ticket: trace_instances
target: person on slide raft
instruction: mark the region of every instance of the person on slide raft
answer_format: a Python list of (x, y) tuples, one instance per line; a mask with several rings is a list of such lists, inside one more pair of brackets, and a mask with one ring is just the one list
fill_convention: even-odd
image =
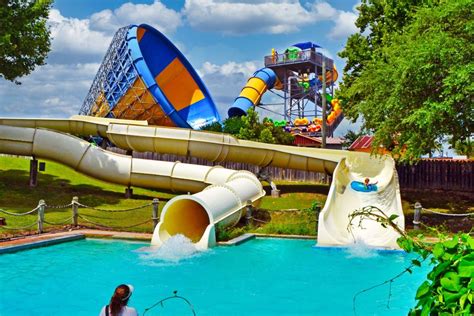
[(376, 191), (378, 190), (377, 185), (378, 182), (372, 183), (370, 183), (370, 179), (368, 178), (366, 178), (362, 181), (352, 181), (351, 184), (351, 188), (356, 191), (363, 192), (371, 192)]
[(372, 186), (375, 186), (378, 182), (378, 181), (374, 183), (372, 183), (371, 185), (370, 180), (369, 178), (365, 178), (364, 181), (364, 185), (366, 190), (368, 190), (372, 189)]

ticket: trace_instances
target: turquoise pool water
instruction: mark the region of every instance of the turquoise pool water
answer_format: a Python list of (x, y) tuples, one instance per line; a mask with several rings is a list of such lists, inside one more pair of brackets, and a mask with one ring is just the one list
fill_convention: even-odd
[[(190, 255), (184, 246), (180, 255), (188, 257), (180, 260), (169, 253), (143, 252), (144, 243), (88, 239), (0, 256), (0, 315), (98, 315), (101, 308), (109, 299), (116, 285), (120, 283), (132, 283), (136, 288), (130, 302), (142, 315), (145, 308), (165, 297), (171, 295), (174, 290), (191, 301), (198, 315), (353, 315), (352, 304), (353, 295), (359, 291), (394, 276), (409, 264), (411, 257), (401, 252), (378, 252), (315, 248), (314, 241), (274, 239), (256, 239), (235, 247), (218, 247), (203, 253)], [(356, 308), (357, 315), (406, 315), (409, 308), (413, 306), (416, 289), (426, 274), (428, 268), (422, 268), (393, 282), (389, 309), (387, 309), (388, 285), (358, 296)], [(150, 311), (145, 315), (191, 315), (188, 307), (180, 301), (172, 300)]]

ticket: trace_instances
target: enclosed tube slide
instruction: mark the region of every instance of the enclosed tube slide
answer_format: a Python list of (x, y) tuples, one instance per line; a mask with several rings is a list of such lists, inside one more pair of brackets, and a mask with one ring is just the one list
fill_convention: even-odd
[(239, 95), (235, 100), (233, 104), (228, 111), (228, 117), (242, 116), (246, 115), (248, 109), (252, 106), (258, 105), (260, 101), (262, 96), (268, 89), (272, 89), (277, 81), (277, 77), (274, 71), (268, 68), (262, 68), (254, 73), (252, 77), (249, 79)]
[(81, 136), (98, 135), (107, 138), (120, 148), (140, 152), (157, 152), (202, 158), (217, 163), (225, 161), (243, 162), (263, 167), (272, 166), (332, 174), (338, 162), (343, 158), (354, 153), (346, 151), (323, 149), (316, 149), (291, 146), (276, 145), (250, 141), (240, 140), (228, 134), (216, 133), (177, 128), (152, 126), (146, 126), (146, 122), (98, 118), (77, 115), (67, 119), (26, 119), (0, 118), (0, 124), (14, 126), (48, 128)]
[(153, 236), (152, 244), (159, 245), (170, 236), (180, 233), (188, 237), (200, 248), (212, 247), (215, 243), (215, 225), (229, 225), (239, 220), (243, 209), (249, 203), (253, 203), (265, 195), (260, 183), (254, 175), (246, 171), (236, 171), (216, 166), (212, 167), (172, 162), (139, 159), (106, 151), (76, 137), (59, 132), (38, 128), (26, 128), (0, 125), (0, 153), (29, 156), (56, 161), (86, 175), (102, 180), (127, 186), (135, 186), (186, 192), (201, 192), (193, 195), (178, 196), (168, 202), (162, 214), (162, 219)]
[[(263, 95), (266, 91), (275, 87), (281, 84), (277, 76), (273, 70), (269, 68), (262, 68), (253, 74), (253, 76), (249, 79), (239, 95), (231, 106), (228, 111), (228, 116), (231, 117), (242, 116), (246, 115), (247, 111), (250, 107), (258, 105)], [(326, 72), (326, 80), (327, 84), (333, 84), (338, 78), (338, 74), (337, 70), (334, 66), (332, 71)], [(322, 86), (322, 76), (319, 76), (319, 80), (312, 79), (309, 85), (313, 85), (317, 84), (320, 90)]]

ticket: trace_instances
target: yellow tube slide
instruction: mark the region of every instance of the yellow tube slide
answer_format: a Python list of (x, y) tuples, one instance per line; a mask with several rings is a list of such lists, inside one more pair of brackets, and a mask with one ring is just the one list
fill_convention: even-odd
[[(0, 124), (13, 126), (34, 127), (48, 128), (81, 136), (98, 135), (106, 137), (117, 146), (126, 150), (133, 150), (139, 152), (155, 152), (197, 157), (214, 162), (232, 161), (253, 164), (259, 166), (272, 166), (318, 172), (332, 173), (340, 160), (349, 155), (370, 155), (363, 153), (357, 153), (339, 150), (319, 149), (268, 144), (250, 141), (239, 140), (232, 136), (227, 134), (198, 131), (188, 129), (152, 126), (146, 126), (146, 122), (106, 119), (86, 116), (74, 116), (69, 119), (0, 119)], [(128, 123), (133, 122), (134, 126)]]

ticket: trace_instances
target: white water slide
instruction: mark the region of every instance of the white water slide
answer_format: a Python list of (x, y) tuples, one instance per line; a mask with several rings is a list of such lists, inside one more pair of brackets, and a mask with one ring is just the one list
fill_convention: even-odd
[[(392, 228), (384, 228), (378, 223), (366, 220), (361, 227), (354, 227), (351, 234), (347, 228), (350, 213), (366, 206), (376, 206), (389, 215), (394, 214), (399, 216), (395, 222), (404, 229), (404, 219), (401, 204), (397, 175), (392, 157), (375, 158), (367, 154), (336, 150), (304, 148), (267, 144), (238, 140), (229, 135), (184, 129), (147, 126), (147, 122), (97, 118), (85, 116), (74, 116), (69, 119), (0, 119), (0, 153), (35, 157), (57, 161), (85, 174), (105, 181), (126, 185), (195, 193), (191, 195), (176, 196), (165, 205), (152, 239), (152, 244), (160, 245), (171, 236), (180, 233), (188, 237), (201, 249), (215, 245), (215, 225), (230, 225), (238, 221), (248, 203), (255, 203), (265, 195), (259, 180), (251, 172), (230, 170), (218, 166), (214, 167), (140, 159), (105, 151), (69, 134), (80, 136), (98, 135), (107, 138), (120, 148), (142, 152), (147, 151), (201, 157), (213, 162), (231, 161), (248, 163), (260, 166), (274, 166), (333, 174), (333, 179), (325, 206), (319, 216), (318, 231), (318, 246), (347, 245), (357, 240), (373, 247), (396, 248), (397, 233)], [(355, 191), (351, 186), (352, 181), (359, 182), (366, 178), (377, 181), (377, 191), (365, 192)]]

